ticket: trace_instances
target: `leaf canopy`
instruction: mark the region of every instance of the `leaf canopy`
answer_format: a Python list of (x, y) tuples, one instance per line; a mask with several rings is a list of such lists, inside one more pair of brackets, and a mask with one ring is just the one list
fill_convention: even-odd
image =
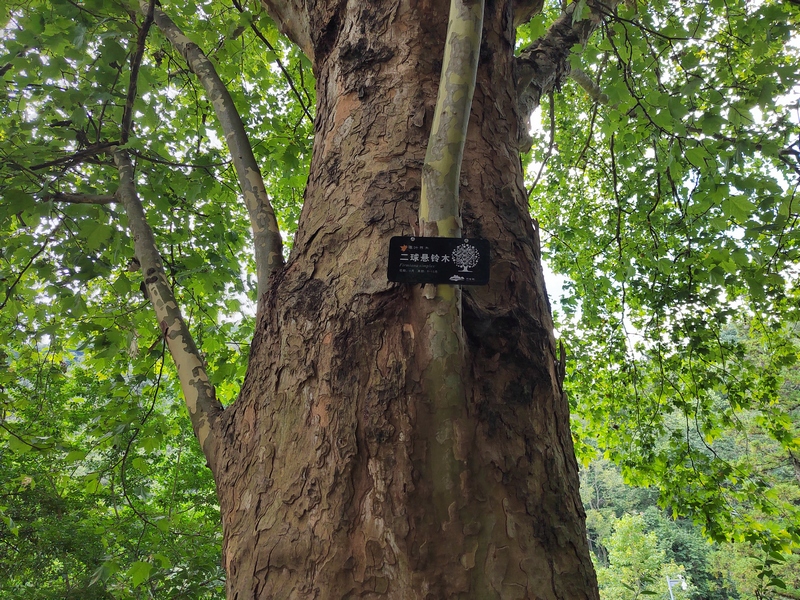
[[(587, 461), (599, 452), (621, 465), (629, 482), (660, 487), (662, 504), (678, 515), (692, 516), (715, 540), (745, 540), (772, 552), (786, 552), (800, 543), (795, 476), (771, 474), (759, 461), (757, 447), (789, 468), (798, 444), (792, 388), (798, 354), (798, 197), (800, 145), (796, 26), (800, 17), (796, 6), (781, 2), (734, 2), (688, 3), (625, 3), (608, 15), (601, 32), (585, 47), (573, 48), (572, 67), (586, 72), (601, 94), (590, 95), (572, 81), (547, 102), (538, 144), (529, 157), (535, 174), (547, 163), (531, 194), (532, 208), (542, 228), (547, 262), (567, 280), (555, 319), (572, 357), (567, 383), (575, 417), (573, 429)], [(761, 573), (769, 580), (771, 572), (768, 564)], [(774, 488), (778, 480), (792, 490)]]

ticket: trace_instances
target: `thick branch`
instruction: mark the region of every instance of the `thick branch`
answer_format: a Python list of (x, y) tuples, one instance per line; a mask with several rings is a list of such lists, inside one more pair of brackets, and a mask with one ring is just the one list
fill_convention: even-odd
[[(484, 0), (451, 0), (448, 27), (436, 106), (422, 173), (422, 186), (419, 213), (420, 233), (424, 236), (459, 237), (461, 233), (459, 186), (461, 167), (476, 78), (483, 23)], [(461, 321), (461, 290), (455, 285), (428, 286), (417, 300), (424, 305), (428, 316), (420, 340), (425, 347), (423, 353), (431, 358), (423, 374), (423, 385), (431, 407), (432, 431), (436, 432), (427, 454), (427, 467), (430, 471), (430, 480), (434, 482), (433, 496), (437, 519), (443, 523), (450, 520), (449, 509), (458, 504), (459, 483), (464, 468), (463, 459), (453, 440), (464, 439), (463, 423), (465, 394), (462, 376), (464, 352), (464, 342)]]
[(542, 10), (544, 2), (543, 0), (514, 0), (513, 6), (514, 22), (514, 26), (517, 27), (529, 21), (534, 15), (539, 14)]
[(602, 88), (592, 80), (586, 72), (578, 68), (572, 68), (569, 74), (569, 76), (585, 90), (592, 100), (600, 104), (608, 104), (608, 97), (602, 90)]
[[(154, 7), (154, 19), (156, 24), (184, 58), (203, 86), (214, 108), (229, 147), (253, 230), (259, 299), (267, 291), (269, 275), (283, 266), (282, 243), (277, 221), (266, 191), (262, 176), (240, 116), (230, 94), (210, 61), (198, 46), (189, 40), (168, 16), (159, 7)], [(146, 1), (140, 0), (141, 11), (146, 12), (150, 6)]]
[(302, 51), (313, 63), (314, 59), (313, 45), (310, 30), (310, 22), (305, 0), (262, 0), (262, 3), (282, 33), (299, 46)]
[(214, 469), (217, 440), (212, 434), (212, 424), (224, 409), (216, 398), (214, 388), (207, 375), (204, 362), (182, 316), (165, 274), (161, 257), (156, 247), (154, 238), (135, 188), (133, 173), (134, 169), (127, 152), (116, 148), (114, 157), (121, 181), (116, 195), (125, 208), (134, 245), (135, 255), (141, 265), (148, 297), (155, 311), (159, 325), (175, 364), (193, 428), (209, 464)]
[(530, 147), (531, 140), (527, 135), (527, 124), (531, 114), (539, 105), (542, 96), (559, 89), (570, 73), (569, 55), (573, 47), (578, 44), (585, 45), (590, 37), (601, 23), (604, 15), (618, 4), (620, 0), (609, 0), (608, 4), (601, 5), (595, 0), (591, 0), (584, 5), (579, 19), (575, 12), (580, 3), (576, 2), (571, 3), (560, 17), (552, 24), (547, 33), (524, 50), (516, 60), (516, 72), (519, 113), (521, 121), (521, 149), (526, 152)]

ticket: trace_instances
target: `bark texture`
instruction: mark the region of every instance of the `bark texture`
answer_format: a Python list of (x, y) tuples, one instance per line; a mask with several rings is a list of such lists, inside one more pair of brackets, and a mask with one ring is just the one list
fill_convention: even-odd
[[(448, 15), (448, 0), (376, 0), (369, 2), (285, 2), (286, 10), (307, 13), (309, 45), (318, 82), (315, 148), (303, 210), (290, 261), (275, 277), (259, 314), (248, 373), (239, 400), (214, 423), (221, 445), (214, 464), (224, 525), (224, 558), (230, 599), (451, 598), (596, 599), (597, 591), (586, 538), (566, 400), (560, 388), (550, 312), (541, 272), (538, 235), (529, 216), (518, 153), (518, 120), (513, 58), (513, 7), (509, 1), (487, 1), (481, 53), (460, 181), (463, 235), (487, 237), (492, 243), (492, 274), (489, 286), (465, 289), (459, 332), (465, 347), (455, 368), (436, 368), (435, 356), (450, 351), (430, 343), (429, 324), (435, 305), (425, 300), (419, 287), (388, 283), (385, 273), (389, 237), (419, 233), (418, 215), (422, 169), (437, 93)], [(445, 422), (434, 416), (431, 394), (454, 387), (463, 390)], [(456, 473), (439, 472), (442, 447), (457, 460)], [(450, 485), (452, 501), (437, 507), (435, 486)]]
[[(460, 237), (461, 231), (459, 192), (462, 162), (476, 79), (483, 25), (484, 0), (451, 0), (437, 96), (422, 171), (418, 229), (422, 236)], [(416, 298), (419, 312), (428, 316), (421, 328), (422, 337), (416, 340), (416, 349), (429, 357), (419, 383), (426, 394), (430, 430), (437, 433), (427, 449), (425, 471), (431, 475), (431, 503), (435, 510), (435, 521), (442, 523), (450, 521), (450, 507), (459, 505), (461, 493), (460, 477), (467, 467), (467, 458), (453, 442), (465, 426), (470, 428), (463, 415), (464, 397), (465, 348), (462, 321), (462, 293), (457, 285), (427, 285), (421, 298)]]

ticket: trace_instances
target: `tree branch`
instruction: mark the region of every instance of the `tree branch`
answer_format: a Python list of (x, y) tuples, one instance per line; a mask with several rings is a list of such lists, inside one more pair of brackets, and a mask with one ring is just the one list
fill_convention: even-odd
[[(422, 185), (419, 212), (420, 235), (458, 238), (461, 234), (459, 183), (466, 136), (476, 78), (483, 24), (484, 0), (451, 0), (449, 17), (438, 93), (431, 131), (422, 170)], [(433, 497), (437, 519), (443, 523), (449, 520), (448, 507), (457, 505), (458, 482), (465, 465), (454, 450), (452, 440), (462, 435), (459, 429), (464, 410), (465, 392), (460, 375), (463, 369), (464, 343), (461, 315), (461, 291), (457, 285), (429, 285), (417, 300), (423, 307), (427, 315), (420, 341), (430, 359), (423, 373), (423, 387), (431, 405), (432, 430), (436, 432), (453, 432), (443, 437), (438, 433), (429, 440), (431, 447), (428, 451), (428, 468), (437, 475), (434, 479)], [(444, 377), (449, 373), (455, 377)]]
[(155, 0), (149, 0), (148, 10), (145, 13), (145, 19), (138, 33), (136, 49), (131, 59), (130, 83), (128, 87), (128, 93), (122, 119), (120, 138), (122, 144), (126, 144), (128, 140), (132, 124), (132, 118), (134, 105), (137, 94), (138, 79), (138, 75), (144, 53), (146, 40), (148, 33), (153, 21), (153, 13), (155, 4)]
[(579, 68), (573, 67), (568, 75), (585, 90), (592, 100), (600, 104), (608, 104), (608, 97), (602, 90), (598, 84), (593, 81), (586, 72)]
[(529, 151), (532, 140), (528, 134), (527, 123), (533, 111), (539, 106), (541, 97), (553, 90), (559, 90), (570, 71), (569, 57), (572, 49), (576, 44), (586, 44), (592, 34), (602, 22), (603, 16), (619, 4), (619, 0), (609, 0), (608, 4), (602, 5), (596, 0), (590, 0), (583, 5), (582, 15), (576, 15), (579, 2), (572, 2), (555, 22), (550, 27), (547, 33), (522, 51), (516, 62), (517, 91), (520, 122), (520, 146), (522, 151)]
[(513, 4), (514, 23), (514, 27), (518, 27), (523, 24), (527, 23), (534, 15), (539, 14), (542, 10), (544, 2), (543, 0), (515, 0)]
[[(244, 202), (249, 214), (253, 231), (259, 300), (267, 290), (270, 275), (283, 266), (282, 241), (276, 218), (265, 188), (262, 176), (239, 113), (228, 90), (218, 75), (213, 65), (198, 46), (191, 41), (160, 8), (154, 6), (154, 21), (166, 37), (184, 58), (203, 86), (212, 104), (225, 136), (243, 194)], [(144, 0), (140, 0), (140, 9), (144, 12), (151, 6)]]
[(231, 163), (231, 161), (227, 161), (216, 163), (201, 164), (199, 163), (184, 163), (166, 160), (158, 155), (154, 156), (146, 154), (133, 150), (129, 150), (130, 154), (140, 159), (157, 164), (182, 168), (203, 169), (207, 170), (213, 168), (225, 167)]
[(56, 193), (46, 195), (42, 197), (42, 200), (75, 204), (86, 204), (105, 205), (117, 202), (116, 196), (112, 195), (102, 195), (80, 194), (56, 192)]
[(466, 135), (476, 78), (483, 19), (484, 0), (451, 0), (449, 21), (438, 93), (431, 131), (422, 170), (422, 185), (419, 212), (420, 234), (424, 236), (459, 237), (461, 232), (459, 197), (459, 183)]
[(210, 466), (214, 470), (218, 439), (211, 434), (213, 424), (223, 411), (221, 403), (216, 399), (215, 390), (208, 377), (204, 363), (181, 313), (166, 277), (161, 257), (156, 247), (154, 237), (137, 194), (134, 182), (134, 169), (127, 151), (116, 148), (112, 154), (121, 180), (116, 194), (126, 212), (136, 257), (140, 263), (148, 297), (155, 311), (160, 328), (176, 366), (179, 380), (190, 415), (192, 426)]
[(111, 147), (116, 145), (120, 142), (102, 142), (74, 153), (74, 154), (29, 167), (28, 170), (32, 171), (41, 170), (50, 167), (64, 165), (70, 167), (92, 158), (99, 154), (103, 153)]

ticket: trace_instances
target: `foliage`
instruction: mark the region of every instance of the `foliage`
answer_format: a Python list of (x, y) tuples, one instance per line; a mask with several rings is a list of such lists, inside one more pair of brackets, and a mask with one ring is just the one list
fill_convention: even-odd
[[(20, 316), (20, 343), (32, 335), (71, 331), (68, 347), (92, 348), (91, 359), (110, 361), (127, 351), (133, 339), (149, 347), (155, 340), (149, 311), (137, 292), (138, 280), (125, 269), (132, 254), (124, 217), (117, 206), (64, 203), (69, 194), (101, 195), (115, 192), (116, 170), (102, 150), (119, 141), (122, 112), (126, 102), (129, 62), (141, 19), (118, 5), (99, 2), (80, 5), (58, 1), (8, 6), (0, 63), (5, 63), (0, 118), (2, 149), (0, 229), (4, 242), (0, 276), (7, 284), (0, 305), (7, 314)], [(253, 267), (248, 248), (250, 234), (210, 106), (197, 82), (166, 41), (153, 31), (139, 75), (140, 96), (134, 102), (135, 134), (127, 145), (137, 159), (139, 187), (179, 299), (191, 318), (195, 335), (207, 355), (223, 400), (232, 400), (246, 365), (239, 357), (251, 326), (232, 326), (253, 313)], [(281, 84), (283, 75), (274, 65), (279, 58), (299, 81), (308, 66), (278, 38), (273, 24), (263, 15), (210, 4), (185, 7), (173, 17), (213, 56), (243, 111), (284, 229), (295, 228), (309, 150), (310, 120)], [(250, 29), (236, 29), (252, 20), (265, 40), (272, 38), (275, 51), (263, 52), (263, 43)], [(78, 323), (77, 327), (64, 327), (61, 320)]]
[(769, 558), (759, 569), (765, 581), (781, 586), (769, 563), (789, 554), (800, 542), (794, 491), (773, 487), (777, 473), (759, 466), (753, 446), (743, 456), (741, 447), (757, 439), (773, 460), (787, 464), (799, 449), (786, 392), (797, 357), (798, 257), (800, 238), (797, 227), (800, 139), (797, 110), (798, 50), (791, 33), (799, 18), (796, 5), (770, 1), (754, 4), (739, 2), (621, 4), (609, 17), (598, 40), (573, 51), (573, 68), (585, 70), (600, 93), (591, 95), (572, 82), (548, 101), (532, 156), (532, 177), (547, 163), (531, 194), (533, 210), (543, 228), (544, 250), (552, 269), (568, 277), (556, 322), (574, 360), (566, 381), (576, 416), (574, 427), (586, 461), (597, 451), (622, 466), (626, 481), (660, 488), (662, 506), (701, 523), (707, 535), (716, 540), (738, 540), (760, 545)]
[[(660, 597), (667, 598), (665, 578), (668, 573), (673, 580), (682, 573), (692, 586), (686, 588), (687, 596), (693, 600), (725, 600), (731, 598), (779, 598), (782, 590), (765, 590), (758, 571), (764, 560), (756, 547), (746, 543), (716, 544), (707, 540), (696, 525), (685, 519), (674, 520), (656, 506), (657, 490), (633, 487), (624, 483), (619, 468), (608, 460), (601, 459), (590, 462), (581, 472), (581, 491), (587, 516), (587, 530), (594, 559), (603, 583), (601, 597), (633, 596), (631, 589), (637, 581), (644, 584), (641, 589), (656, 592)], [(800, 573), (793, 557), (776, 569), (776, 573), (791, 586)], [(616, 554), (612, 565), (610, 554), (614, 547)], [(627, 564), (635, 560), (642, 564)], [(625, 542), (621, 542), (625, 530)], [(661, 565), (670, 565), (666, 570)], [(673, 593), (679, 590), (673, 586)]]
[(673, 594), (676, 599), (687, 599), (693, 590), (690, 580), (683, 575), (684, 571), (682, 567), (672, 562), (667, 562), (665, 552), (658, 547), (658, 540), (655, 533), (644, 531), (644, 518), (640, 515), (625, 515), (615, 523), (614, 532), (609, 541), (609, 567), (599, 567), (597, 572), (602, 598), (606, 600), (634, 600), (642, 596), (664, 596), (657, 591), (666, 587), (666, 580), (683, 578), (686, 583), (686, 590), (680, 584), (673, 587)]
[(13, 359), (3, 389), (3, 422), (0, 431), (0, 496), (4, 525), (0, 531), (0, 567), (4, 576), (0, 598), (61, 599), (178, 597), (221, 598), (223, 575), (219, 561), (219, 518), (213, 483), (175, 393), (161, 377), (162, 357), (157, 355), (149, 378), (130, 378), (128, 395), (107, 394), (103, 379), (84, 367), (76, 353), (59, 355), (46, 350)]
[[(139, 96), (129, 97), (131, 59), (143, 21), (135, 3), (33, 1), (0, 3), (0, 237), (0, 491), (2, 598), (222, 598), (219, 516), (210, 473), (191, 433), (173, 373), (149, 307), (139, 290), (140, 276), (130, 264), (132, 246), (122, 208), (112, 202), (118, 176), (106, 149), (120, 142), (125, 103), (133, 102), (133, 133), (125, 146), (135, 158), (139, 190), (175, 292), (203, 351), (220, 400), (230, 403), (238, 392), (247, 364), (247, 349), (252, 336), (255, 290), (250, 231), (238, 195), (236, 180), (209, 103), (194, 76), (157, 30), (151, 28), (139, 74)], [(296, 229), (309, 156), (314, 97), (309, 63), (280, 34), (258, 4), (204, 2), (167, 6), (171, 16), (210, 55), (242, 112), (283, 229)]]
[(709, 556), (709, 563), (717, 578), (730, 581), (737, 591), (740, 600), (753, 600), (767, 598), (779, 599), (784, 598), (800, 598), (800, 559), (795, 555), (789, 556), (773, 567), (776, 577), (780, 579), (784, 586), (765, 590), (763, 580), (759, 575), (760, 567), (767, 558), (757, 548), (747, 544), (728, 544), (722, 546)]

